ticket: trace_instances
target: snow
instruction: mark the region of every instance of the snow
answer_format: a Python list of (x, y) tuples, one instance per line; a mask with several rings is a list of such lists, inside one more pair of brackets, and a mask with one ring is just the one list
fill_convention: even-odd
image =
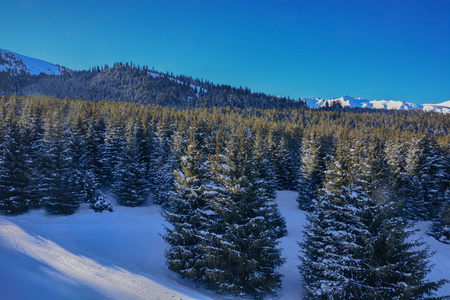
[[(200, 90), (205, 93), (207, 92), (206, 89), (201, 88), (201, 87), (190, 84), (190, 87), (196, 91), (197, 98), (199, 96)], [(158, 73), (151, 71), (150, 71), (147, 73), (153, 77), (154, 78), (162, 76)], [(171, 77), (168, 78), (172, 81), (174, 81), (179, 84), (183, 84), (185, 83), (181, 81)]]
[(363, 108), (385, 109), (408, 110), (420, 110), (437, 112), (446, 113), (450, 113), (450, 101), (445, 102), (437, 104), (428, 104), (418, 105), (413, 103), (395, 100), (370, 100), (359, 98), (354, 98), (347, 95), (342, 97), (338, 98), (327, 99), (327, 100), (319, 98), (302, 98), (310, 108), (319, 108), (324, 107), (328, 104), (330, 106), (337, 103), (342, 107)]
[[(0, 216), (0, 290), (2, 299), (181, 299), (253, 299), (249, 297), (235, 298), (229, 295), (217, 295), (213, 291), (204, 289), (168, 270), (165, 264), (164, 252), (166, 245), (160, 234), (164, 232), (164, 225), (168, 225), (161, 215), (161, 207), (154, 205), (132, 208), (118, 206), (111, 195), (106, 193), (107, 200), (111, 201), (114, 212), (95, 213), (85, 205), (76, 214), (69, 216), (49, 216), (42, 210), (35, 210), (23, 215), (15, 216)], [(303, 227), (306, 223), (306, 214), (298, 209), (296, 199), (298, 193), (289, 191), (278, 191), (276, 200), (282, 214), (286, 219), (288, 234), (279, 241), (286, 263), (278, 269), (284, 276), (282, 280), (282, 289), (277, 297), (268, 297), (265, 299), (300, 299), (303, 293), (299, 273), (297, 267), (300, 263), (298, 241), (301, 241)], [(425, 234), (430, 223), (420, 221), (417, 225), (420, 231), (417, 235), (425, 240), (436, 253), (430, 260), (436, 265), (427, 278), (434, 280), (445, 278), (450, 279), (450, 245), (444, 244)], [(439, 291), (440, 295), (450, 295), (450, 283)]]
[[(60, 70), (59, 66), (53, 64), (42, 60), (36, 59), (19, 54), (6, 50), (0, 49), (0, 56), (7, 61), (7, 65), (0, 65), (0, 71), (10, 70), (8, 69), (14, 68), (18, 70), (23, 70), (32, 75), (39, 75), (39, 73), (60, 75)], [(22, 63), (25, 65), (24, 67)]]
[(287, 236), (280, 239), (280, 246), (282, 249), (282, 256), (286, 259), (286, 263), (280, 267), (280, 271), (284, 276), (282, 279), (282, 290), (279, 295), (279, 299), (284, 299), (288, 300), (293, 299), (300, 299), (303, 293), (300, 274), (299, 275), (298, 267), (300, 264), (300, 260), (298, 256), (300, 253), (300, 249), (297, 242), (301, 241), (303, 234), (302, 235), (303, 226), (307, 223), (306, 219), (306, 215), (304, 211), (299, 210), (297, 201), (298, 193), (290, 191), (277, 191), (277, 201), (281, 214), (286, 218), (287, 232)]
[(424, 104), (423, 106), (423, 110), (426, 111), (439, 112), (446, 113), (444, 114), (450, 113), (450, 101), (445, 101), (447, 102), (444, 102), (436, 104)]

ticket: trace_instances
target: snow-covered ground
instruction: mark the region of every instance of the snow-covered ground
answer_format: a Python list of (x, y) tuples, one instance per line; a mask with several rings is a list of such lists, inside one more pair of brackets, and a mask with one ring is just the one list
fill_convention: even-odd
[(0, 49), (0, 61), (4, 60), (5, 64), (0, 64), (0, 71), (3, 71), (11, 69), (15, 69), (19, 71), (24, 71), (32, 75), (38, 75), (42, 73), (49, 74), (60, 75), (61, 73), (60, 67), (51, 63), (9, 51), (8, 50)]
[[(164, 221), (160, 214), (160, 206), (152, 205), (136, 208), (121, 207), (116, 205), (113, 213), (96, 213), (84, 206), (76, 214), (69, 216), (47, 216), (43, 210), (37, 210), (23, 215), (12, 217), (0, 216), (0, 299), (233, 299), (233, 296), (220, 296), (211, 291), (198, 287), (189, 280), (183, 279), (166, 268), (164, 260), (165, 243), (161, 237)], [(278, 297), (268, 299), (300, 299), (302, 294), (300, 278), (297, 268), (299, 262), (297, 241), (301, 239), (302, 228), (306, 221), (305, 214), (297, 208), (296, 192), (280, 191), (277, 198), (280, 209), (287, 221), (288, 235), (282, 239), (280, 245), (283, 249), (283, 255), (287, 260), (285, 265), (280, 268), (280, 272), (284, 274), (283, 287)], [(432, 250), (437, 252), (431, 259), (436, 265), (429, 277), (431, 279), (450, 278), (450, 246), (438, 242), (424, 234), (428, 223), (422, 222), (417, 225), (423, 230), (418, 234), (430, 244)], [(440, 290), (441, 295), (450, 295), (450, 284)]]

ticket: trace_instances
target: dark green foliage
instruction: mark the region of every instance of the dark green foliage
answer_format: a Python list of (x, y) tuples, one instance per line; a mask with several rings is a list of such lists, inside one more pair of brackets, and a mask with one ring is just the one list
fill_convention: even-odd
[(91, 204), (90, 207), (96, 212), (102, 212), (107, 211), (112, 212), (113, 210), (111, 204), (107, 199), (103, 193), (101, 191), (97, 190), (94, 196), (91, 200)]
[(314, 203), (317, 199), (317, 192), (321, 187), (323, 178), (321, 171), (320, 164), (323, 157), (318, 137), (309, 135), (302, 138), (300, 170), (298, 184), (298, 190), (299, 196), (297, 200), (299, 204), (300, 209), (310, 211), (313, 209)]
[(115, 181), (112, 186), (112, 190), (117, 198), (119, 204), (126, 206), (137, 206), (145, 201), (148, 194), (148, 188), (145, 173), (145, 168), (139, 160), (138, 156), (139, 154), (134, 146), (130, 145), (124, 149), (116, 166), (114, 172)]
[(450, 187), (444, 192), (444, 200), (438, 213), (433, 219), (432, 226), (431, 224), (430, 234), (435, 237), (439, 241), (445, 243), (450, 244)]
[(186, 277), (197, 279), (201, 276), (202, 270), (198, 261), (202, 255), (202, 251), (200, 247), (200, 240), (201, 231), (209, 229), (209, 222), (207, 222), (210, 210), (205, 198), (205, 185), (207, 168), (205, 156), (201, 150), (198, 138), (199, 133), (192, 129), (189, 132), (189, 137), (187, 145), (184, 149), (178, 149), (181, 153), (181, 167), (174, 172), (175, 178), (175, 189), (170, 195), (167, 205), (167, 209), (164, 215), (165, 219), (172, 225), (172, 229), (166, 228), (166, 233), (163, 238), (169, 243), (170, 247), (166, 252), (167, 263), (170, 269)]
[(30, 203), (28, 192), (30, 181), (27, 163), (29, 161), (25, 150), (24, 139), (23, 135), (17, 125), (12, 124), (7, 128), (2, 147), (3, 153), (0, 160), (0, 209), (3, 213), (10, 214), (16, 214), (26, 212)]
[(167, 127), (162, 126), (162, 124), (158, 124), (155, 133), (154, 140), (152, 141), (153, 145), (151, 156), (151, 171), (150, 178), (151, 184), (150, 191), (152, 194), (154, 203), (161, 204), (165, 204), (170, 194), (173, 190), (173, 185), (174, 177), (172, 173), (175, 167), (175, 157), (171, 150), (172, 145), (171, 134)]
[(43, 205), (50, 214), (72, 214), (78, 209), (80, 202), (78, 191), (79, 183), (76, 176), (76, 169), (73, 163), (73, 155), (71, 147), (68, 143), (62, 143), (65, 139), (67, 133), (68, 127), (60, 122), (59, 118), (56, 118), (56, 123), (47, 122), (46, 127), (46, 134), (43, 140), (43, 154), (40, 160), (40, 168), (42, 176), (41, 183), (41, 189), (43, 196)]
[(209, 229), (201, 233), (202, 240), (200, 246), (204, 254), (198, 261), (203, 271), (199, 280), (209, 284), (221, 292), (227, 291), (237, 295), (251, 294), (259, 297), (265, 293), (274, 294), (280, 286), (281, 275), (275, 272), (275, 268), (282, 264), (283, 260), (280, 256), (280, 249), (276, 248), (276, 238), (280, 235), (280, 231), (272, 229), (276, 207), (271, 205), (267, 196), (267, 186), (257, 172), (250, 150), (248, 129), (240, 126), (229, 131), (223, 150), (214, 157), (211, 168), (212, 182), (208, 189), (208, 203), (211, 208)]
[(433, 294), (445, 281), (430, 282), (424, 279), (431, 269), (428, 259), (431, 255), (422, 242), (410, 238), (414, 231), (410, 230), (406, 220), (395, 215), (394, 203), (389, 202), (389, 197), (383, 198), (376, 192), (384, 182), (386, 174), (376, 174), (378, 162), (383, 157), (373, 156), (368, 144), (345, 135), (339, 137), (334, 158), (330, 160), (319, 202), (309, 217), (309, 223), (305, 231), (305, 239), (301, 246), (304, 254), (300, 268), (304, 282), (306, 299), (419, 299)]
[[(432, 291), (438, 285), (421, 280), (429, 267), (424, 259), (427, 255), (415, 241), (410, 241), (406, 218), (433, 220), (432, 234), (442, 241), (448, 238), (448, 190), (450, 141), (447, 131), (450, 126), (448, 116), (421, 112), (339, 111), (293, 109), (276, 109), (202, 108), (178, 110), (161, 107), (108, 101), (88, 102), (12, 95), (0, 97), (0, 181), (2, 213), (20, 213), (32, 208), (44, 207), (51, 213), (67, 214), (76, 211), (80, 203), (87, 202), (96, 211), (110, 210), (111, 206), (99, 192), (111, 187), (121, 204), (135, 206), (141, 204), (150, 194), (155, 202), (163, 204), (164, 216), (174, 226), (167, 230), (165, 238), (169, 244), (167, 255), (169, 268), (183, 275), (222, 291), (237, 294), (251, 294), (257, 297), (275, 293), (280, 283), (280, 276), (275, 270), (282, 262), (276, 240), (286, 234), (286, 227), (274, 201), (276, 189), (295, 189), (300, 171), (300, 202), (312, 212), (308, 240), (308, 260), (313, 263), (324, 253), (329, 255), (322, 261), (331, 264), (304, 264), (305, 283), (312, 284), (325, 273), (339, 288), (331, 288), (334, 297), (377, 298), (365, 290), (390, 285), (379, 295), (402, 295), (415, 298)], [(224, 88), (220, 95), (210, 96), (200, 91), (199, 98), (211, 105), (218, 103), (239, 104), (245, 94), (246, 103), (255, 103), (249, 91)], [(175, 90), (151, 100), (165, 105), (183, 96)], [(408, 272), (394, 259), (399, 256), (416, 275), (406, 278), (394, 275), (396, 271)], [(134, 88), (138, 82), (131, 78), (117, 78), (117, 83), (128, 81)], [(376, 250), (384, 248), (392, 245), (392, 255)], [(404, 288), (395, 281), (397, 277), (409, 284)], [(137, 100), (139, 91), (132, 91), (127, 95)], [(100, 74), (102, 70), (95, 70), (84, 75)], [(421, 283), (424, 293), (416, 290)], [(59, 80), (70, 82), (70, 76)], [(411, 257), (415, 258), (415, 263), (408, 263)], [(342, 278), (352, 278), (346, 284)], [(190, 87), (184, 83), (186, 94)], [(115, 70), (107, 74), (115, 77)], [(195, 106), (195, 98), (190, 103)]]
[(9, 95), (16, 93), (23, 95), (32, 95), (36, 94), (64, 98), (82, 99), (95, 101), (107, 99), (145, 104), (149, 104), (181, 108), (194, 107), (220, 107), (229, 106), (243, 108), (299, 108), (305, 105), (301, 102), (282, 97), (277, 97), (259, 93), (253, 93), (247, 88), (236, 88), (226, 85), (218, 85), (205, 81), (185, 76), (175, 76), (154, 71), (150, 71), (147, 67), (142, 68), (121, 63), (117, 63), (112, 67), (95, 67), (84, 71), (64, 70), (62, 75), (30, 75), (23, 72), (0, 72), (0, 93)]

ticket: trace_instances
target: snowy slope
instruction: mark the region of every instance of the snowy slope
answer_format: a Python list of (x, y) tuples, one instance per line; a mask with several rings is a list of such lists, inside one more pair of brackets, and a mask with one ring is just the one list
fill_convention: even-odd
[(302, 98), (310, 108), (319, 108), (327, 106), (332, 106), (337, 104), (342, 107), (361, 108), (387, 109), (408, 110), (420, 110), (438, 112), (446, 113), (450, 113), (450, 100), (439, 104), (430, 104), (418, 105), (413, 103), (401, 101), (391, 100), (370, 100), (359, 98), (354, 98), (347, 95), (342, 97), (338, 98), (327, 99), (327, 100), (319, 98)]
[[(84, 207), (75, 215), (53, 217), (45, 214), (43, 210), (33, 211), (27, 214), (13, 217), (0, 216), (0, 299), (7, 299), (176, 299), (236, 299), (229, 295), (221, 296), (197, 286), (190, 281), (180, 277), (167, 269), (164, 260), (164, 250), (166, 246), (160, 234), (164, 232), (163, 226), (165, 222), (160, 214), (160, 206), (150, 205), (145, 207), (133, 208), (114, 206), (114, 213), (96, 213)], [(297, 209), (297, 192), (279, 191), (276, 197), (281, 211), (287, 222), (288, 235), (280, 240), (283, 254), (287, 261), (279, 270), (284, 276), (282, 280), (283, 287), (278, 296), (266, 299), (301, 299), (302, 291), (300, 276), (297, 269), (299, 249), (297, 241), (301, 239), (303, 226), (306, 222), (305, 213)], [(438, 251), (431, 259), (436, 265), (428, 277), (431, 279), (450, 278), (450, 246), (438, 242), (424, 233), (427, 229), (428, 223), (422, 222), (417, 224), (421, 231), (418, 235), (431, 245), (431, 251)], [(441, 295), (450, 295), (450, 283), (440, 290)], [(252, 299), (246, 297), (237, 299)]]
[(436, 104), (424, 104), (423, 106), (423, 110), (425, 111), (429, 111), (446, 113), (450, 113), (450, 101), (447, 101), (442, 103)]
[(14, 69), (18, 71), (24, 71), (33, 75), (37, 75), (41, 73), (47, 74), (51, 74), (60, 75), (61, 71), (61, 67), (45, 61), (28, 57), (23, 55), (19, 54), (6, 50), (0, 49), (0, 71)]

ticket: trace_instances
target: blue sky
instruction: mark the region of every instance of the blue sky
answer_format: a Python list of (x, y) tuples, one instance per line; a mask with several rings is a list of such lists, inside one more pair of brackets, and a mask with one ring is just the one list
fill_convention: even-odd
[(106, 0), (73, 1), (49, 0), (0, 0), (1, 14), (0, 48), (78, 69), (121, 61), (154, 67), (158, 70), (188, 75), (219, 83), (248, 87), (254, 90), (293, 98), (306, 97), (339, 97), (346, 94), (369, 99), (391, 99), (422, 103), (435, 103), (450, 100), (450, 0), (390, 0), (320, 1), (257, 0), (253, 1), (217, 0), (134, 0), (124, 1)]

